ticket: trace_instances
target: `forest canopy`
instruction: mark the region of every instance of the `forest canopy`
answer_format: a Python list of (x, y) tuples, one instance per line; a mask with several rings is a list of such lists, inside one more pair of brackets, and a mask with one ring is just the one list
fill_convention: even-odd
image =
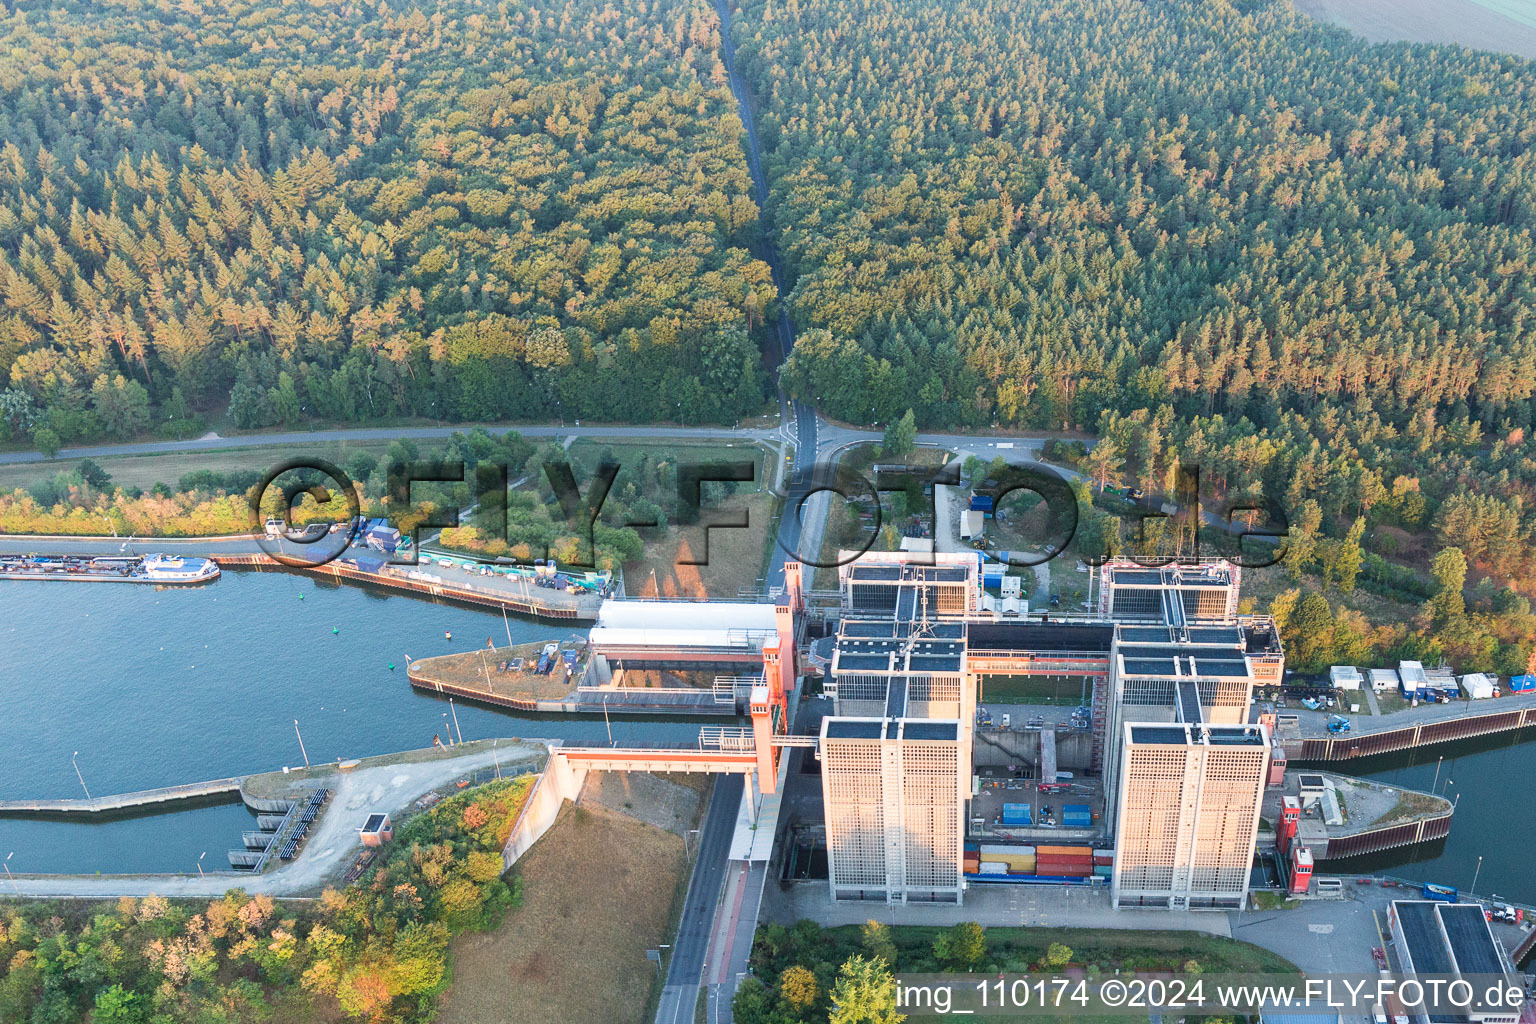
[(771, 215), (801, 336), (781, 378), (787, 389), (841, 420), (891, 422), (911, 407), (922, 427), (1078, 429), (1099, 435), (1103, 462), (1167, 494), (1179, 462), (1197, 464), (1216, 494), (1263, 492), (1282, 499), (1295, 522), (1306, 498), (1317, 501), (1321, 530), (1342, 537), (1355, 519), (1417, 531), (1454, 499), (1457, 521), (1479, 519), (1478, 536), (1508, 539), (1481, 556), (1501, 574), (1519, 565), (1533, 528), (1536, 239), (1536, 72), (1526, 60), (1451, 47), (1371, 44), (1302, 17), (1289, 3), (1216, 0), (745, 0), (732, 24), (740, 63), (757, 100)]
[(527, 2), (170, 2), (50, 0), (0, 8), (0, 441), (43, 431), (42, 444), (102, 434), (126, 437), (226, 402), (236, 426), (416, 415), (459, 420), (578, 417), (612, 420), (724, 420), (760, 407), (766, 384), (754, 335), (777, 299), (768, 268), (747, 251), (757, 224), (737, 114), (720, 57), (719, 17), (703, 0)]

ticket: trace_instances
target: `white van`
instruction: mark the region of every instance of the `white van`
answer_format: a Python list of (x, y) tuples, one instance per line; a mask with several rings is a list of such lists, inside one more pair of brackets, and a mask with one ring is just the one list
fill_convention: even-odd
[(1003, 730), (1010, 730), (1011, 716), (1007, 713), (1003, 713), (1001, 720), (1001, 726)]

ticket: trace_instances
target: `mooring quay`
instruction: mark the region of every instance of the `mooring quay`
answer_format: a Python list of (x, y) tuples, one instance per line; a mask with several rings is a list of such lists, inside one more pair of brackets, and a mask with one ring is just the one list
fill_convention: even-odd
[(169, 551), (179, 555), (214, 559), (221, 568), (237, 567), (267, 571), (294, 571), (494, 609), (540, 619), (576, 624), (595, 622), (604, 597), (587, 589), (576, 592), (542, 587), (496, 575), (471, 575), (461, 568), (444, 576), (441, 566), (424, 566), (413, 572), (411, 567), (382, 565), (374, 572), (359, 566), (356, 550), (331, 562), (311, 568), (275, 560), (263, 550), (261, 539), (254, 535), (197, 538), (160, 538), (120, 540), (115, 538), (31, 536), (0, 537), (0, 554), (34, 555), (41, 552), (63, 557), (129, 557), (133, 548)]
[(1347, 760), (1536, 727), (1536, 693), (1516, 693), (1490, 699), (1406, 708), (1382, 715), (1350, 714), (1351, 730), (1341, 734), (1326, 733), (1326, 712), (1291, 711), (1278, 713), (1276, 735), (1283, 744), (1289, 760), (1319, 762)]
[(473, 583), (415, 579), (403, 574), (366, 571), (341, 559), (313, 567), (291, 566), (280, 563), (263, 553), (218, 554), (216, 558), (221, 566), (236, 566), (253, 568), (263, 571), (296, 571), (339, 580), (346, 580), (448, 600), (498, 609), (530, 617), (575, 623), (594, 622), (603, 598), (596, 594), (572, 594), (528, 588), (495, 587), (490, 580), (478, 580)]

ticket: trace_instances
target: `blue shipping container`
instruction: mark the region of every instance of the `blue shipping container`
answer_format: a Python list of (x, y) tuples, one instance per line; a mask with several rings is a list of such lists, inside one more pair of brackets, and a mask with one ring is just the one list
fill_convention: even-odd
[(989, 495), (972, 495), (970, 502), (970, 509), (977, 511), (990, 512), (994, 510), (995, 501), (993, 497)]
[(1510, 677), (1508, 687), (1511, 692), (1527, 692), (1532, 690), (1536, 690), (1536, 675), (1520, 675)]

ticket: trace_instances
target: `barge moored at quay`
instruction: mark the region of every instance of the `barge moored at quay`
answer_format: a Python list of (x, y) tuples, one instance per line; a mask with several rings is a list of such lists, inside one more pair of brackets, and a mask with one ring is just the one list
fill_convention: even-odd
[(140, 556), (0, 555), (0, 579), (30, 581), (119, 582), (162, 584), (187, 584), (211, 581), (220, 575), (219, 565), (211, 558), (158, 554)]

